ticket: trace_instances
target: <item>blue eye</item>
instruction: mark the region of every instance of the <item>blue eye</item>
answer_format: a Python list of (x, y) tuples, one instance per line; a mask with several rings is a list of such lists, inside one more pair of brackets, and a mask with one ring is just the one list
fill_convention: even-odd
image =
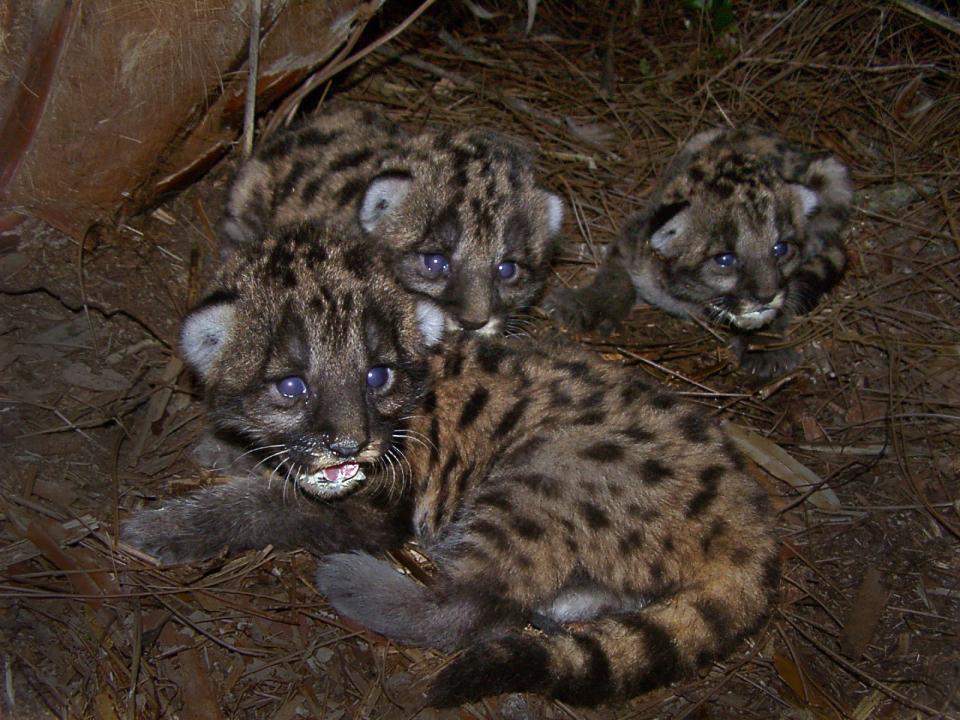
[(497, 268), (498, 277), (503, 280), (509, 280), (515, 277), (518, 269), (516, 263), (511, 261), (507, 261), (499, 264)]
[(450, 267), (449, 261), (446, 256), (439, 254), (424, 254), (422, 257), (424, 266), (430, 273), (439, 274), (444, 274), (449, 273)]
[(297, 376), (289, 376), (276, 382), (276, 389), (285, 397), (292, 398), (307, 394), (307, 386), (303, 379)]
[(721, 267), (726, 268), (730, 268), (736, 266), (738, 262), (737, 255), (730, 253), (723, 253), (714, 257), (714, 261)]
[(788, 243), (783, 241), (779, 241), (774, 244), (772, 249), (774, 256), (781, 257), (786, 255), (789, 251), (790, 247)]
[(366, 380), (368, 387), (375, 389), (383, 388), (390, 380), (392, 373), (391, 369), (385, 366), (374, 366), (369, 369), (367, 373)]

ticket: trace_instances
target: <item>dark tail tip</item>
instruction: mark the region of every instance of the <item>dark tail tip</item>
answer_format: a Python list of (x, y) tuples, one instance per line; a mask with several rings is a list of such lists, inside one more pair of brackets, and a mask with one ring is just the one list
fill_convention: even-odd
[(489, 696), (522, 691), (543, 692), (551, 686), (549, 653), (537, 639), (525, 637), (508, 637), (489, 643), (483, 643), (467, 649), (438, 674), (426, 694), (427, 705), (438, 708), (453, 707)]

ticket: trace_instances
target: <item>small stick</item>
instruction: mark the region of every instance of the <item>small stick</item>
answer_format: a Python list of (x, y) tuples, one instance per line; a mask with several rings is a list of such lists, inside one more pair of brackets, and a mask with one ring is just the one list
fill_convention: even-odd
[(246, 159), (251, 155), (253, 147), (253, 140), (255, 124), (256, 97), (259, 63), (261, 0), (251, 0), (251, 12), (248, 63), (248, 70), (243, 129), (242, 157)]
[(912, 0), (893, 0), (893, 4), (908, 12), (918, 16), (927, 21), (953, 33), (960, 35), (960, 22), (957, 21), (941, 13)]

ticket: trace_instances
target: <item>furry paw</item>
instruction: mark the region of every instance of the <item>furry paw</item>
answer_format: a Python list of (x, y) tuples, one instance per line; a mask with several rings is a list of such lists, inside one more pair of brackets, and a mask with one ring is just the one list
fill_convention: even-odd
[(416, 629), (425, 619), (420, 616), (424, 607), (424, 589), (410, 578), (397, 572), (390, 564), (365, 553), (335, 553), (325, 557), (316, 577), (317, 588), (339, 613), (386, 637), (414, 644), (420, 639)]
[(796, 368), (800, 361), (800, 354), (792, 348), (781, 348), (780, 349), (753, 351), (746, 351), (741, 354), (739, 361), (741, 369), (756, 376), (762, 380), (769, 380), (783, 375)]
[(195, 509), (190, 507), (186, 501), (173, 501), (157, 508), (140, 511), (121, 525), (120, 538), (122, 542), (158, 559), (163, 566), (182, 564), (211, 558), (220, 553), (228, 544), (219, 533), (212, 534), (203, 532), (202, 527), (195, 524)]

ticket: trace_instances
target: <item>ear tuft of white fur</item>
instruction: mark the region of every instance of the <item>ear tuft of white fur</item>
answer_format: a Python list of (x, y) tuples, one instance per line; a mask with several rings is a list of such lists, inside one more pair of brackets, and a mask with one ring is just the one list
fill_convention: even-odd
[(670, 255), (689, 226), (691, 214), (691, 208), (685, 208), (672, 217), (657, 230), (650, 238), (650, 244), (653, 249), (665, 255)]
[(795, 184), (791, 187), (795, 195), (799, 200), (801, 204), (804, 216), (809, 216), (820, 206), (821, 202), (820, 196), (816, 192), (803, 185)]
[(200, 308), (186, 317), (181, 328), (181, 347), (184, 358), (203, 380), (212, 366), (220, 356), (224, 345), (233, 327), (235, 319), (235, 309), (232, 303), (220, 303)]
[(693, 154), (699, 152), (708, 145), (721, 134), (725, 131), (722, 127), (700, 132), (689, 139), (682, 149), (682, 153)]
[(829, 206), (839, 206), (848, 207), (852, 203), (853, 193), (851, 184), (846, 166), (833, 156), (829, 156), (812, 161), (807, 170), (805, 184), (820, 188), (819, 192), (823, 203)]
[(559, 231), (562, 224), (564, 213), (564, 203), (560, 197), (551, 193), (546, 193), (547, 209), (547, 226), (549, 235), (554, 237)]
[(421, 300), (417, 303), (416, 310), (416, 316), (417, 322), (424, 339), (425, 343), (428, 347), (432, 346), (439, 342), (443, 335), (445, 320), (445, 316), (442, 310), (436, 305), (428, 301)]
[(407, 194), (413, 181), (409, 178), (393, 176), (382, 176), (374, 179), (368, 186), (359, 210), (359, 221), (365, 232), (373, 232), (381, 220), (397, 208)]

